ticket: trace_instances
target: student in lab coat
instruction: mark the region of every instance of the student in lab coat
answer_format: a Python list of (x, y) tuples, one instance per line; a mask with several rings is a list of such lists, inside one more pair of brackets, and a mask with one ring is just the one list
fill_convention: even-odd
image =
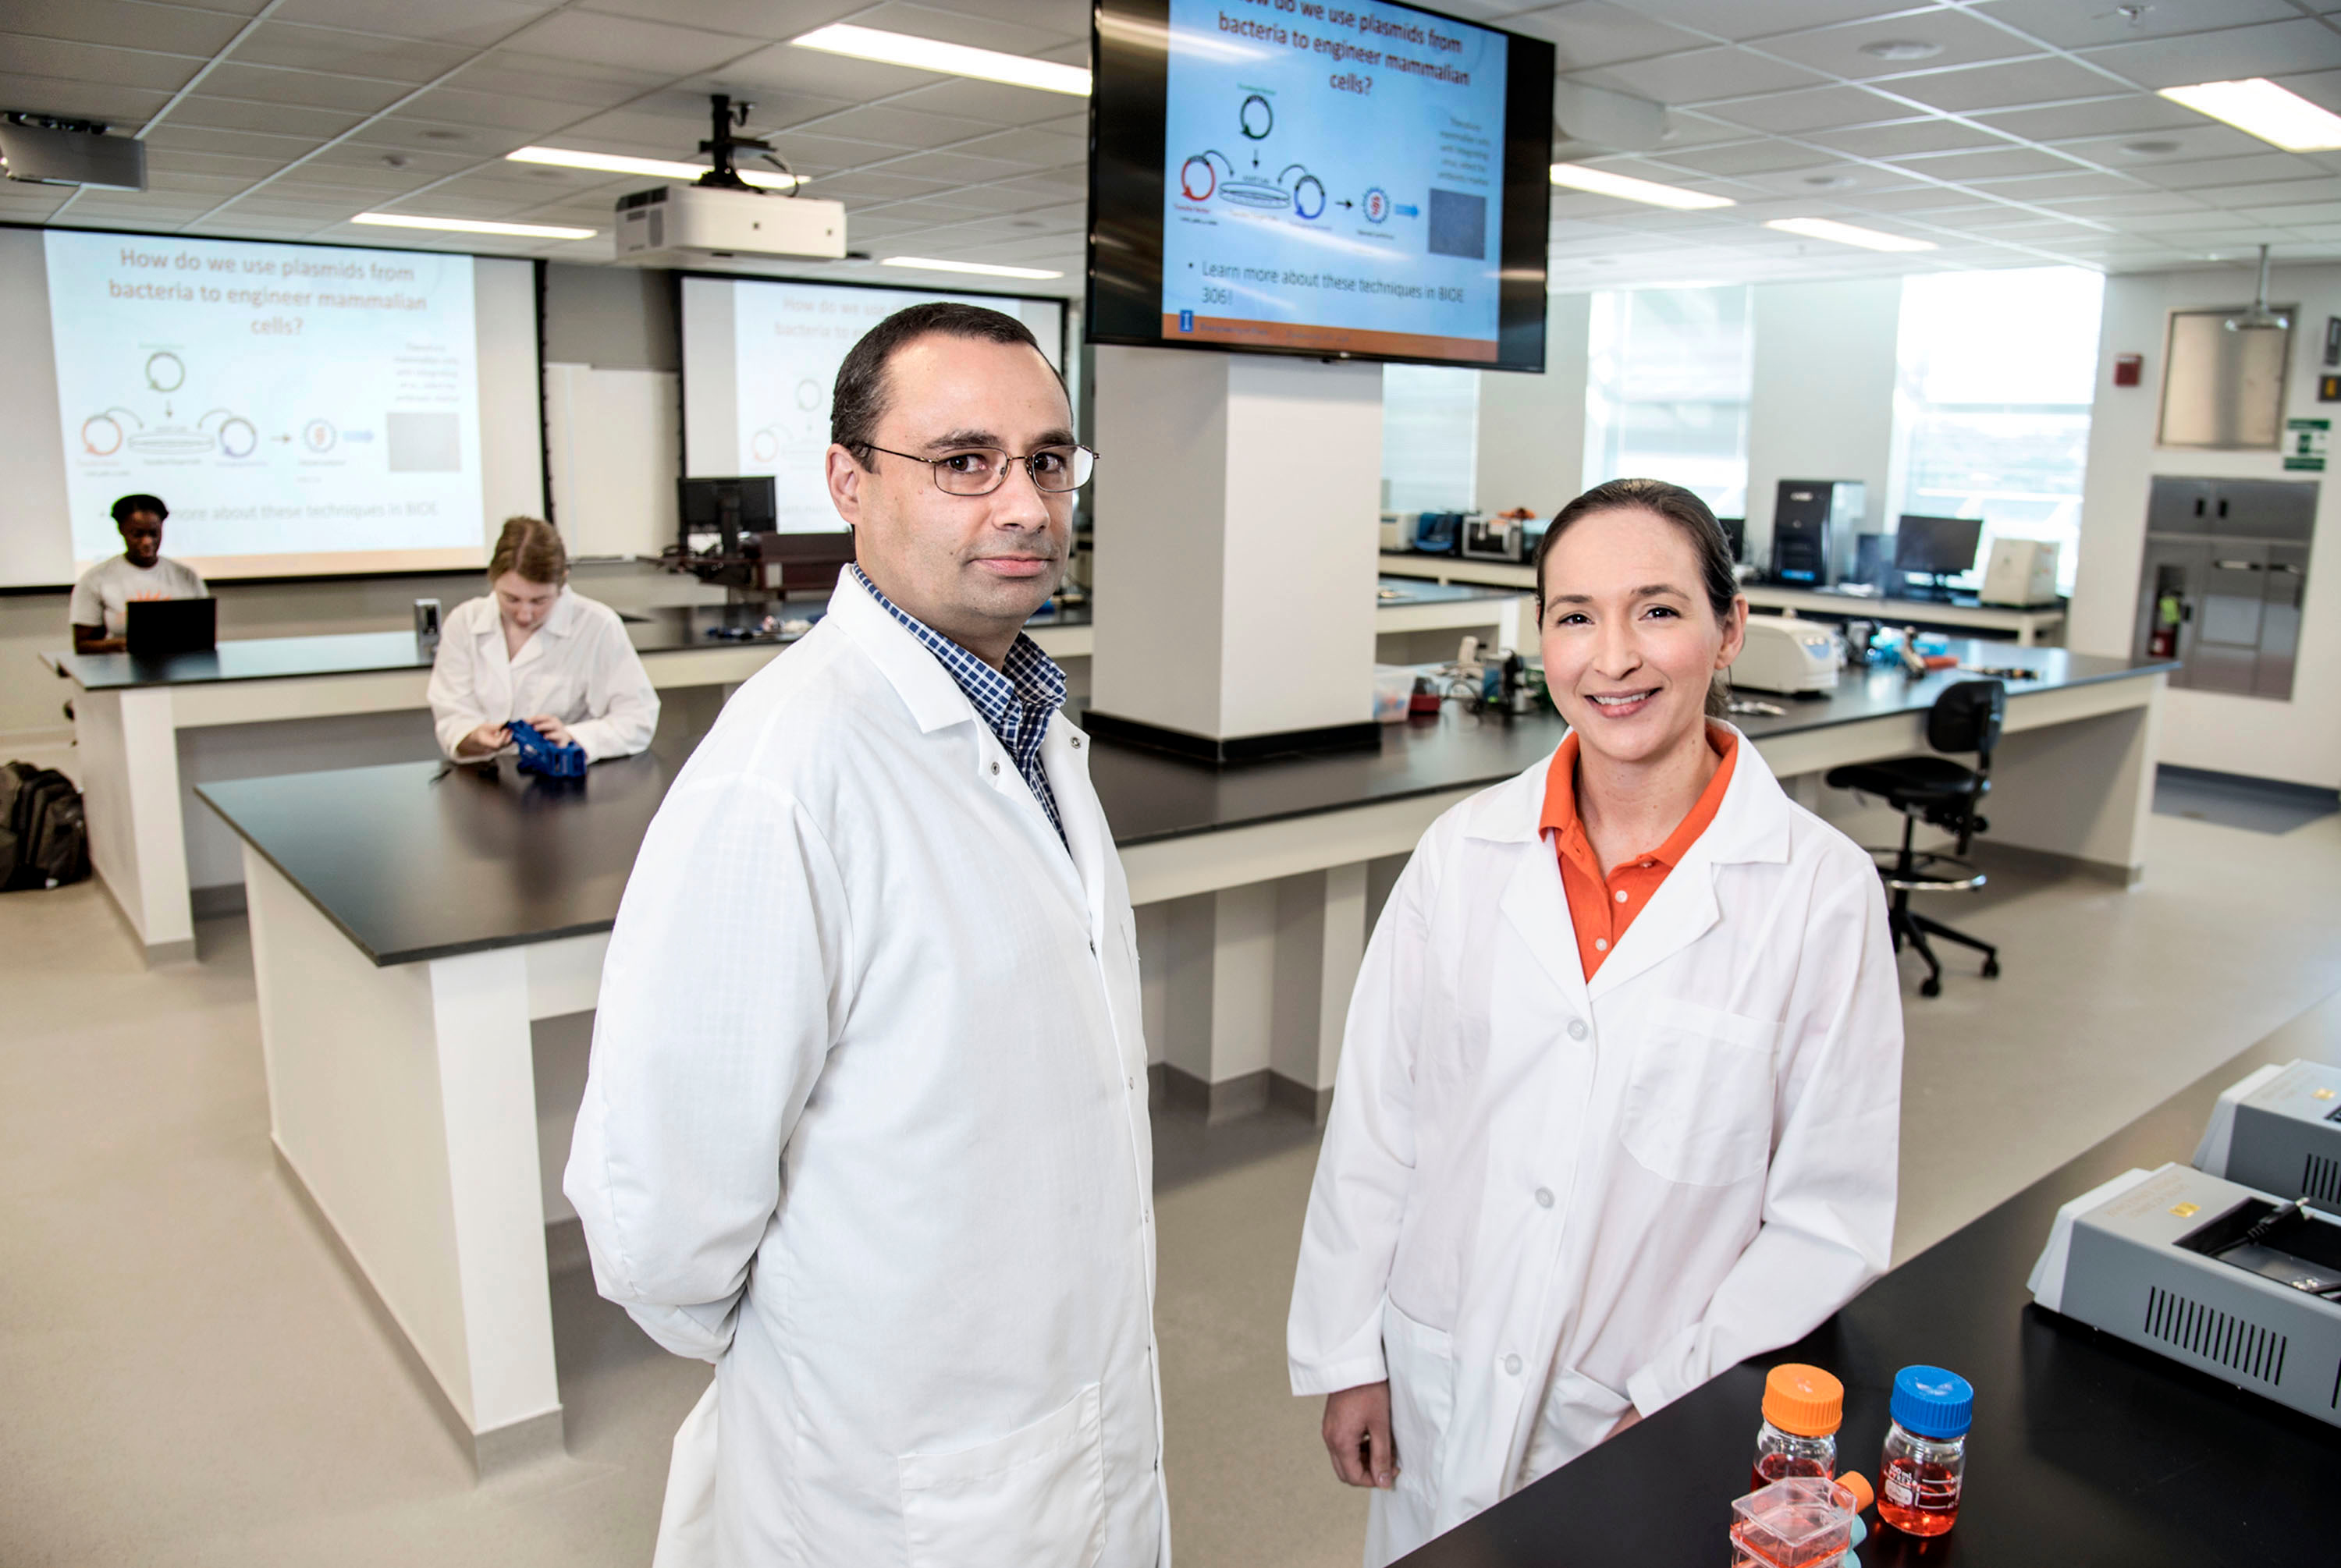
[(592, 762), (632, 755), (647, 748), (656, 729), (661, 702), (614, 610), (568, 589), (565, 548), (551, 522), (517, 516), (506, 521), (488, 567), (491, 594), (461, 603), (445, 618), (427, 694), (443, 754), (459, 762), (487, 759), (513, 744), (509, 721), (523, 719), (554, 744), (576, 743)]
[(1088, 774), (1088, 739), (1060, 712), (1064, 677), (1021, 629), (1056, 585), (1069, 552), (1072, 502), (1093, 456), (1075, 444), (1064, 387), (1021, 322), (970, 304), (930, 303), (897, 312), (851, 349), (836, 378), (827, 484), (857, 550), (816, 629), (735, 693), (667, 795), (636, 859), (606, 959), (588, 1084), (564, 1185), (582, 1216), (599, 1287), (670, 1350), (715, 1363), (714, 1384), (676, 1437), (662, 1527), (660, 1564), (898, 1564), (909, 1568), (1168, 1568), (1154, 1339), (1151, 1151), (1133, 919), (1122, 870)]
[(1654, 480), (1618, 480), (1589, 491), (1557, 514), (1537, 553), (1541, 648), (1553, 700), (1572, 728), (1553, 757), (1451, 809), (1427, 830), (1378, 921), (1351, 1002), (1335, 1101), (1309, 1206), (1288, 1332), (1294, 1393), (1327, 1396), (1322, 1434), (1342, 1480), (1371, 1488), (1367, 1563), (1399, 1557), (1742, 1359), (1802, 1336), (1888, 1265), (1895, 1207), (1902, 1027), (1896, 970), (1878, 878), (1865, 852), (1787, 797), (1754, 746), (1721, 720), (1719, 677), (1742, 645), (1746, 613), (1718, 525), (1696, 495)]

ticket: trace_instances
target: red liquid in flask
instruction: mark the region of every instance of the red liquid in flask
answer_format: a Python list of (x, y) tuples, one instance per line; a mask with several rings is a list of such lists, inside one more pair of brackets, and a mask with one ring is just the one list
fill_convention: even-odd
[(1833, 1479), (1833, 1471), (1817, 1459), (1781, 1454), (1768, 1454), (1761, 1456), (1751, 1469), (1751, 1493), (1780, 1480), (1799, 1476), (1815, 1476)]
[(1919, 1463), (1911, 1459), (1897, 1458), (1886, 1464), (1878, 1493), (1877, 1508), (1880, 1519), (1901, 1531), (1918, 1536), (1933, 1536), (1950, 1531), (1957, 1519), (1962, 1478), (1948, 1466)]

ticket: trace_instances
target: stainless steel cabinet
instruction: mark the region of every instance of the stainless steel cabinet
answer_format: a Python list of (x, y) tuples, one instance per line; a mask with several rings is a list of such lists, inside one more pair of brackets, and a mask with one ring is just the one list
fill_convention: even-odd
[(2318, 491), (2316, 481), (2245, 481), (2164, 476), (2152, 481), (2133, 651), (2138, 657), (2177, 658), (2184, 667), (2171, 678), (2176, 686), (2289, 700), (2296, 656), (2300, 615)]

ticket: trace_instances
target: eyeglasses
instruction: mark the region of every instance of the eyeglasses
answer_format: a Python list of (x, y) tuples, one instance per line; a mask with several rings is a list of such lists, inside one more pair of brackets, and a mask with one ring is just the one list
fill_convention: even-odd
[(932, 459), (870, 445), (867, 450), (928, 464), (937, 487), (949, 494), (975, 497), (993, 492), (1004, 483), (1013, 465), (1023, 464), (1036, 490), (1046, 493), (1062, 493), (1079, 489), (1091, 479), (1098, 454), (1081, 445), (1044, 447), (1021, 457), (992, 447), (964, 448)]

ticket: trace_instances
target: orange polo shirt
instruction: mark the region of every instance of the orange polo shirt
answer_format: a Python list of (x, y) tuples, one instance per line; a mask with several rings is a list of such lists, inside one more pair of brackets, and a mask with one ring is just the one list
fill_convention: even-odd
[(1660, 846), (1626, 860), (1606, 877), (1577, 813), (1574, 775), (1579, 755), (1579, 737), (1573, 730), (1565, 736), (1550, 765), (1539, 829), (1550, 830), (1584, 973), (1589, 981), (1670, 872), (1712, 821), (1726, 793), (1736, 762), (1738, 735), (1728, 729), (1709, 726), (1706, 736), (1721, 761), (1692, 809)]

